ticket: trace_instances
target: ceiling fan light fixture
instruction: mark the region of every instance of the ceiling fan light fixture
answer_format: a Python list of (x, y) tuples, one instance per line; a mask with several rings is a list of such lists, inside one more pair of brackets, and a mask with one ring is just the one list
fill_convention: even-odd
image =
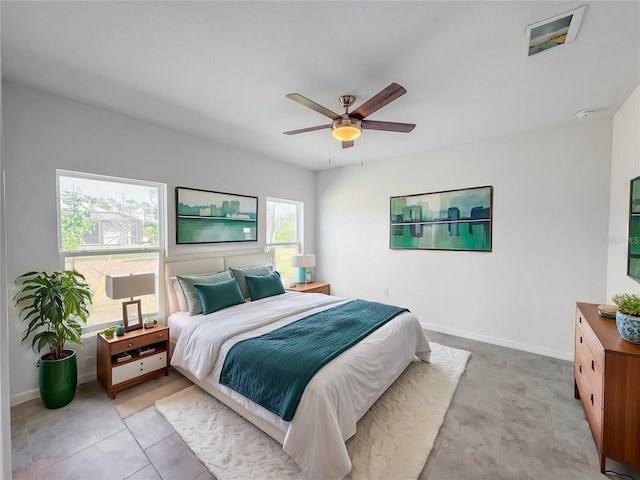
[(333, 120), (332, 127), (332, 135), (337, 139), (341, 141), (350, 141), (355, 139), (361, 135), (362, 131), (362, 123), (359, 119), (345, 118)]

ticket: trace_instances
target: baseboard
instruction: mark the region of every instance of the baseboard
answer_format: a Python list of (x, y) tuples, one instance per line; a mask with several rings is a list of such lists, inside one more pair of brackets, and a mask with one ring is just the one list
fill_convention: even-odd
[[(10, 396), (10, 406), (12, 407), (31, 400), (36, 399), (40, 397), (39, 388), (36, 388), (20, 393)], [(97, 377), (95, 372), (91, 373), (88, 373), (78, 376), (78, 384), (86, 383), (95, 380)]]
[(39, 389), (32, 389), (24, 392), (10, 396), (10, 403), (11, 407), (12, 407), (39, 397)]
[(574, 361), (574, 352), (564, 352), (537, 346), (508, 340), (501, 338), (489, 336), (441, 326), (427, 323), (421, 322), (424, 328), (437, 332), (447, 334), (491, 344), (515, 349), (572, 362)]

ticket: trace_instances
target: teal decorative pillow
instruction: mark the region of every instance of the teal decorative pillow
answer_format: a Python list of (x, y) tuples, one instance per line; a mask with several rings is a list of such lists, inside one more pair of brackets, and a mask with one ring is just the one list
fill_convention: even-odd
[(250, 296), (246, 280), (245, 279), (246, 275), (261, 275), (270, 273), (273, 271), (273, 267), (270, 265), (256, 265), (258, 266), (238, 267), (229, 267), (229, 269), (236, 278), (237, 280), (243, 295), (246, 298)]
[(260, 275), (246, 275), (245, 277), (252, 301), (258, 300), (264, 298), (285, 293), (279, 272), (275, 271), (268, 274)]
[(181, 286), (187, 301), (188, 309), (190, 315), (194, 315), (202, 313), (202, 306), (193, 284), (215, 284), (232, 278), (231, 272), (227, 271), (222, 272), (202, 274), (178, 275), (176, 277)]
[(202, 306), (202, 311), (204, 315), (235, 305), (240, 304), (245, 302), (235, 277), (231, 279), (212, 284), (193, 284)]

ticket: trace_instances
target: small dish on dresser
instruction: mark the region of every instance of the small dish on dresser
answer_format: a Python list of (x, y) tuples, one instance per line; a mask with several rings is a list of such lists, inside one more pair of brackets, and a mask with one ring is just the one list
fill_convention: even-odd
[(597, 310), (598, 308), (598, 313), (603, 317), (610, 319), (614, 319), (616, 318), (616, 314), (617, 308), (615, 305), (598, 305)]

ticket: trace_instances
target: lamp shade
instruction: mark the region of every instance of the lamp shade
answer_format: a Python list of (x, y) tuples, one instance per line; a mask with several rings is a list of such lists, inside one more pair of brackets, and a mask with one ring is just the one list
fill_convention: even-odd
[(307, 254), (303, 255), (296, 255), (292, 256), (292, 263), (291, 263), (293, 267), (304, 268), (309, 268), (315, 266), (315, 254)]
[(347, 118), (347, 119), (342, 118), (333, 121), (332, 126), (332, 135), (339, 140), (344, 141), (351, 141), (358, 137), (362, 132), (362, 124), (360, 120)]
[(155, 273), (146, 273), (142, 274), (119, 276), (106, 276), (105, 290), (107, 297), (112, 299), (131, 298), (138, 296), (151, 294), (155, 293)]

